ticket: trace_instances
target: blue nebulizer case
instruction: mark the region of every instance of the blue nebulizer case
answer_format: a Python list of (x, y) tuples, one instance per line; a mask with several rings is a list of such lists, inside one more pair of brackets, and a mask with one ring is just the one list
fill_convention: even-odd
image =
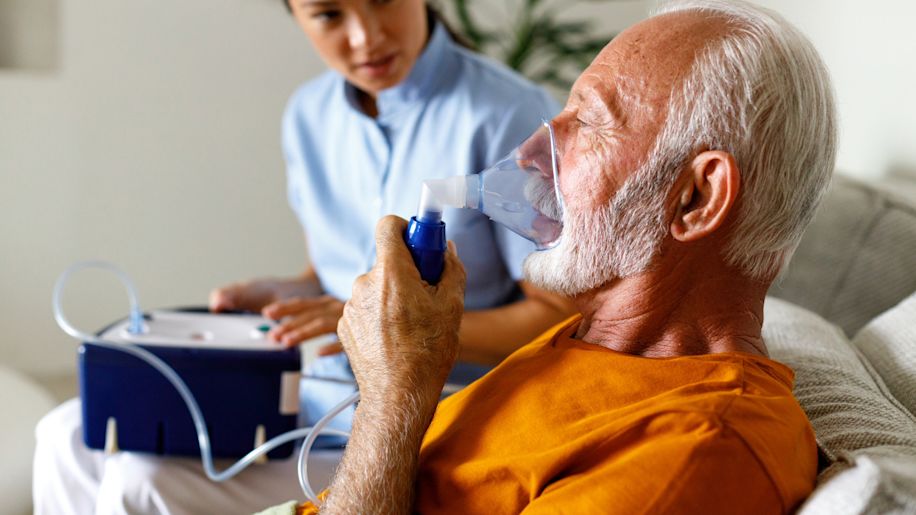
[[(300, 354), (298, 348), (284, 349), (264, 337), (272, 323), (255, 315), (213, 315), (202, 310), (154, 311), (145, 319), (149, 330), (140, 336), (126, 332), (128, 320), (121, 320), (97, 334), (106, 341), (133, 341), (163, 360), (184, 380), (198, 402), (208, 428), (214, 458), (239, 458), (264, 441), (297, 427)], [(114, 436), (117, 449), (173, 456), (199, 456), (198, 439), (188, 408), (171, 383), (149, 364), (132, 355), (90, 343), (82, 343), (78, 356), (79, 383), (85, 444), (91, 449), (105, 449)], [(268, 453), (268, 458), (286, 458), (293, 452), (293, 443), (288, 443)]]

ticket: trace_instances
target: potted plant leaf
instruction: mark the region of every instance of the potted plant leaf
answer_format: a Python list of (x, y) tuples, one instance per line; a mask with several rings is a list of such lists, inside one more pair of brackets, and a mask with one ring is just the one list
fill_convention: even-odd
[[(480, 51), (502, 61), (510, 67), (536, 82), (567, 91), (579, 74), (615, 34), (602, 34), (595, 29), (593, 19), (572, 19), (564, 15), (576, 4), (585, 3), (581, 0), (498, 0), (511, 10), (507, 26), (497, 29), (487, 27), (479, 21), (479, 12), (475, 17), (474, 6), (479, 0), (447, 0), (454, 27), (470, 44)], [(614, 0), (592, 0), (586, 3), (608, 2)]]

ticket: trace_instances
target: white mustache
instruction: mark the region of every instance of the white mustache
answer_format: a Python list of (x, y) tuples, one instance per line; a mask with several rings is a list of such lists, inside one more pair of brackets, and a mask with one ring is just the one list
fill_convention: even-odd
[(562, 221), (563, 215), (558, 203), (554, 186), (552, 181), (539, 175), (533, 174), (525, 183), (524, 192), (525, 198), (530, 202), (533, 208), (545, 216), (556, 221)]

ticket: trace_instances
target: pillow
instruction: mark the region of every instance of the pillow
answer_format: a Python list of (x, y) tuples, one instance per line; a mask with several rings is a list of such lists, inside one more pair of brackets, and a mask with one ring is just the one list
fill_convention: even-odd
[(793, 368), (795, 372), (794, 394), (811, 422), (820, 448), (831, 462), (838, 460), (848, 452), (880, 446), (896, 446), (916, 450), (916, 418), (891, 396), (884, 383), (868, 363), (851, 344), (840, 329), (815, 314), (781, 300), (768, 297), (764, 311), (763, 335), (772, 358)]
[(841, 456), (839, 461), (821, 474), (816, 488), (799, 510), (798, 515), (891, 514), (916, 513), (916, 454), (909, 448), (882, 447), (845, 453)]
[(916, 290), (916, 221), (916, 196), (904, 188), (885, 181), (868, 184), (836, 174), (832, 185), (815, 217), (805, 233), (783, 277), (772, 285), (770, 294), (810, 309), (843, 328), (850, 337), (876, 316), (895, 305)]
[(868, 324), (855, 336), (852, 343), (869, 361), (881, 377), (892, 395), (912, 413), (916, 416), (916, 292), (909, 297)]

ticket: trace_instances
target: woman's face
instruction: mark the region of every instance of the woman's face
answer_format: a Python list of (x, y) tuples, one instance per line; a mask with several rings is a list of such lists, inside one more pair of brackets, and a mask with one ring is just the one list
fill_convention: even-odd
[(426, 43), (429, 31), (424, 0), (288, 0), (294, 17), (326, 64), (346, 77), (349, 82), (374, 97), (382, 90), (396, 85), (407, 77)]

